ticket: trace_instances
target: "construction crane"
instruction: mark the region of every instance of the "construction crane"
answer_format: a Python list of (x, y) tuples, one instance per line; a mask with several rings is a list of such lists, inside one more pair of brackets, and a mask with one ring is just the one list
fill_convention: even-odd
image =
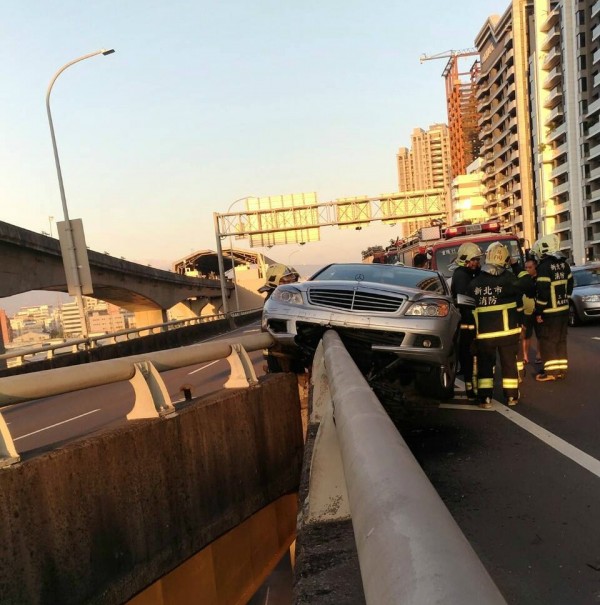
[(423, 54), (420, 57), (420, 63), (431, 60), (446, 58), (451, 58), (459, 56), (466, 56), (479, 54), (478, 48), (466, 48), (468, 49), (454, 50), (449, 50), (439, 53), (431, 55)]
[[(450, 144), (451, 168), (451, 179), (466, 172), (466, 168), (472, 161), (478, 157), (481, 145), (479, 138), (478, 114), (475, 94), (479, 76), (479, 60), (474, 63), (469, 72), (458, 72), (458, 58), (480, 54), (477, 48), (469, 48), (459, 50), (450, 50), (430, 55), (424, 54), (420, 55), (420, 64), (426, 61), (447, 58), (448, 62), (442, 74), (446, 82), (446, 95)], [(462, 76), (469, 76), (465, 81)]]

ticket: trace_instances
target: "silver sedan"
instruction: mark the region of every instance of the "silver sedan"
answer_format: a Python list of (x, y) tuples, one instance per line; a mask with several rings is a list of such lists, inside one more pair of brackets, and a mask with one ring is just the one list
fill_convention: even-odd
[(327, 265), (305, 282), (278, 287), (264, 306), (262, 328), (269, 332), (277, 343), (267, 358), (271, 370), (287, 369), (289, 364), (308, 368), (315, 349), (325, 330), (331, 328), (337, 331), (357, 364), (368, 378), (400, 379), (403, 385), (414, 379), (422, 393), (439, 398), (452, 397), (456, 366), (456, 341), (460, 315), (454, 306), (444, 278), (438, 272), (393, 265), (352, 263)]
[(592, 263), (572, 268), (574, 283), (574, 288), (571, 297), (569, 312), (569, 325), (573, 326), (577, 326), (595, 319), (600, 321), (600, 263)]

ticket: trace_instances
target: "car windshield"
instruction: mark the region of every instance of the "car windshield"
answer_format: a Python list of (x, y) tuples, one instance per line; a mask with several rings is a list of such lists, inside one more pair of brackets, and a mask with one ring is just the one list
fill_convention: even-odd
[(391, 265), (362, 263), (354, 264), (333, 264), (326, 267), (311, 277), (310, 281), (340, 280), (345, 281), (361, 281), (377, 283), (386, 285), (401, 286), (419, 289), (446, 295), (445, 285), (436, 272), (420, 269), (416, 269)]
[(574, 286), (579, 286), (600, 285), (600, 266), (598, 267), (592, 267), (584, 269), (580, 269), (573, 272)]
[[(448, 279), (457, 267), (455, 261), (460, 244), (455, 244), (457, 245), (440, 248), (435, 251), (436, 269)], [(521, 256), (517, 240), (500, 240), (503, 244), (507, 246), (512, 257), (513, 261), (521, 261)], [(485, 241), (479, 240), (475, 242), (481, 249), (484, 254), (489, 246), (499, 239), (490, 239)], [(483, 265), (484, 260), (482, 257), (481, 261)]]

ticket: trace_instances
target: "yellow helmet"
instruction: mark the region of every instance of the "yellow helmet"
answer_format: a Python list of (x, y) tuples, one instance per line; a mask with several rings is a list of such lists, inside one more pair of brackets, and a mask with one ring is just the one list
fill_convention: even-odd
[(485, 257), (486, 264), (497, 265), (495, 266), (505, 267), (509, 264), (510, 256), (508, 249), (505, 245), (498, 241), (491, 244), (488, 248), (486, 252), (486, 259)]
[(464, 266), (470, 261), (475, 259), (479, 259), (483, 254), (482, 250), (477, 244), (470, 242), (462, 243), (457, 252), (456, 264), (460, 266)]
[(532, 255), (538, 260), (547, 255), (552, 255), (559, 251), (560, 240), (557, 234), (548, 234), (538, 239), (533, 245), (531, 251)]

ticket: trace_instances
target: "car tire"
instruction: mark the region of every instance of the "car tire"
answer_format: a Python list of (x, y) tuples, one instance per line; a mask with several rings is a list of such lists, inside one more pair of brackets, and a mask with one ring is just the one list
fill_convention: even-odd
[(571, 327), (576, 327), (581, 326), (582, 322), (576, 309), (574, 304), (571, 301), (569, 304), (568, 325)]
[(437, 366), (430, 367), (428, 371), (418, 373), (415, 378), (415, 384), (421, 395), (444, 401), (453, 397), (454, 393), (454, 383), (456, 375), (456, 363), (448, 367), (444, 368)]

